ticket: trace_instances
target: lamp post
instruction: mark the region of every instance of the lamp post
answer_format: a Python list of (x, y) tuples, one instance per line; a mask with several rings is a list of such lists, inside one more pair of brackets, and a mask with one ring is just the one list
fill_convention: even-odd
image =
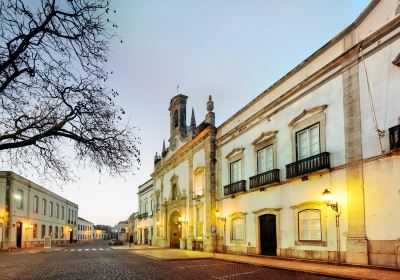
[(332, 193), (327, 189), (325, 189), (322, 194), (322, 199), (326, 205), (332, 209), (335, 213), (336, 232), (337, 238), (337, 255), (336, 264), (340, 264), (340, 223), (339, 225), (340, 218), (339, 220), (340, 214), (340, 206), (338, 202), (334, 202)]
[(217, 219), (216, 237), (217, 246), (215, 247), (218, 247), (218, 220), (221, 220), (223, 223), (223, 236), (222, 234), (223, 242), (222, 247), (224, 246), (225, 230), (225, 224), (226, 218), (222, 218), (221, 215), (221, 213), (219, 209), (217, 209), (215, 213), (215, 215)]

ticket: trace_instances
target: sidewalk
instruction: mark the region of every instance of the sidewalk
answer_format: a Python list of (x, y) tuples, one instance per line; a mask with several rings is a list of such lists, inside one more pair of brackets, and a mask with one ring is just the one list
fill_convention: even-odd
[(298, 271), (321, 274), (321, 275), (352, 278), (357, 279), (368, 279), (391, 280), (400, 280), (400, 271), (380, 269), (374, 268), (343, 265), (337, 265), (325, 263), (297, 260), (293, 260), (270, 257), (223, 254), (218, 253), (214, 255), (213, 253), (165, 248), (164, 249), (142, 250), (138, 250), (132, 253), (151, 258), (166, 260), (194, 259), (207, 258), (213, 258), (221, 260), (237, 262), (269, 267), (273, 268)]
[(119, 250), (146, 250), (161, 249), (161, 248), (157, 246), (143, 245), (136, 245), (132, 244), (131, 246), (127, 245), (111, 246), (112, 245), (108, 246), (112, 249)]

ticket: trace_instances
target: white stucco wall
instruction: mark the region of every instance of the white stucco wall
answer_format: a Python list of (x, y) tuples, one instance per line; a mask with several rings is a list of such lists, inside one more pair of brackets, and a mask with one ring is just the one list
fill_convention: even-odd
[(370, 240), (399, 240), (400, 236), (400, 221), (399, 217), (400, 209), (400, 171), (400, 155), (390, 157), (364, 164), (364, 181), (365, 203), (366, 226), (367, 238)]

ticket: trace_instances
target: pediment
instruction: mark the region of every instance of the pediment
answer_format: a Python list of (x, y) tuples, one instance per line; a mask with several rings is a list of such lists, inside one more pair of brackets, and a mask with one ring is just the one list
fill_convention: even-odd
[(252, 145), (257, 145), (262, 143), (266, 141), (268, 141), (277, 136), (278, 131), (269, 131), (267, 132), (262, 132), (260, 136), (255, 139), (252, 143)]
[(303, 110), (300, 114), (293, 119), (292, 120), (288, 125), (290, 127), (294, 126), (296, 124), (302, 120), (312, 116), (316, 114), (324, 111), (328, 106), (329, 105), (320, 105), (322, 106), (317, 106), (312, 108)]
[(241, 147), (237, 147), (239, 148), (234, 148), (231, 152), (227, 154), (226, 158), (230, 158), (241, 154), (244, 152), (245, 148)]

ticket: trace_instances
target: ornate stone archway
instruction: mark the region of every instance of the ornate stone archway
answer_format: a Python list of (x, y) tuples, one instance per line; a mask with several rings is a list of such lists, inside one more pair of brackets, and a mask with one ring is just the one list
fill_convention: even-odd
[(179, 212), (177, 211), (173, 211), (169, 216), (169, 222), (168, 220), (169, 228), (168, 236), (170, 247), (177, 248), (181, 247), (180, 246), (180, 240), (182, 236), (182, 225), (180, 220), (179, 219), (181, 216)]

